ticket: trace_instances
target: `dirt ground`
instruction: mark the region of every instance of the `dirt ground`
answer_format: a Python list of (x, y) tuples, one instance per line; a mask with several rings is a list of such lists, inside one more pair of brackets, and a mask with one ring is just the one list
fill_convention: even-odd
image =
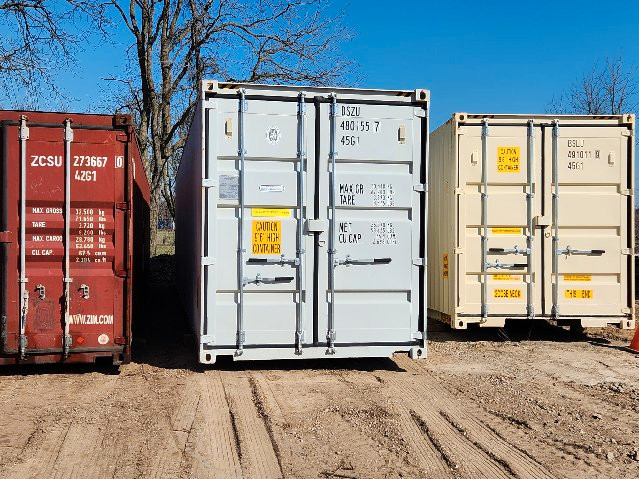
[[(402, 354), (391, 359), (223, 363), (212, 369), (197, 366), (182, 322), (173, 320), (180, 315), (171, 287), (158, 282), (154, 286), (155, 322), (140, 328), (133, 363), (122, 367), (119, 373), (94, 367), (15, 367), (0, 370), (0, 478), (40, 477), (45, 478), (149, 478), (428, 478), (636, 478), (639, 474), (639, 356), (623, 350), (632, 333), (611, 329), (587, 332), (576, 338), (564, 330), (540, 323), (499, 330), (452, 332), (437, 324), (430, 327), (427, 360), (412, 361)], [(159, 333), (168, 327), (169, 335)]]

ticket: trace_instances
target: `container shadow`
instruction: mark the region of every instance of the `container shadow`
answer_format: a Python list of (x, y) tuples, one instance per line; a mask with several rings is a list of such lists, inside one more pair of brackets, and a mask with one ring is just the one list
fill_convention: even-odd
[(288, 371), (299, 370), (399, 371), (403, 371), (391, 358), (292, 359), (288, 360), (244, 361), (235, 361), (229, 356), (219, 356), (216, 363), (210, 366), (201, 365), (197, 360), (195, 339), (191, 331), (179, 299), (175, 281), (175, 261), (173, 255), (161, 255), (151, 258), (146, 305), (143, 309), (144, 313), (137, 316), (133, 321), (134, 332), (133, 337), (132, 360), (136, 363), (147, 364), (156, 367), (170, 369), (186, 369), (196, 371), (208, 369), (235, 371), (245, 370), (249, 371), (270, 370)]
[(233, 361), (232, 357), (228, 356), (220, 356), (214, 365), (206, 366), (203, 368), (226, 371), (291, 371), (306, 370), (320, 371), (324, 370), (329, 371), (350, 371), (373, 372), (378, 371), (405, 372), (405, 370), (397, 365), (391, 358), (347, 358), (325, 359), (293, 359), (257, 361)]
[(119, 374), (119, 368), (111, 364), (111, 359), (109, 356), (104, 363), (93, 363), (89, 364), (79, 363), (58, 363), (36, 364), (20, 364), (3, 366), (0, 369), (0, 377), (9, 376), (32, 376), (55, 375), (82, 375), (92, 373), (102, 374), (106, 376)]
[(192, 336), (186, 320), (186, 316), (180, 302), (175, 280), (175, 255), (159, 255), (150, 259), (147, 289), (144, 293), (145, 299), (144, 307), (139, 310), (133, 321), (133, 331), (132, 362), (168, 369), (188, 369), (193, 370), (198, 368)]
[(427, 337), (429, 341), (438, 342), (454, 341), (459, 342), (512, 342), (535, 341), (572, 342), (607, 342), (607, 339), (591, 337), (581, 329), (576, 330), (554, 325), (542, 319), (530, 321), (525, 319), (519, 320), (507, 321), (505, 328), (482, 328), (477, 325), (471, 324), (467, 330), (454, 330), (448, 325), (436, 320), (428, 320)]

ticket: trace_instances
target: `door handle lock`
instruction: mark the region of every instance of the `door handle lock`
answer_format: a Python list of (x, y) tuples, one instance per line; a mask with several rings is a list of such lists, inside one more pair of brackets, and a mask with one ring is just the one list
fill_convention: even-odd
[(38, 284), (35, 289), (38, 293), (39, 298), (43, 301), (46, 297), (46, 287), (42, 284)]
[(79, 289), (82, 293), (82, 298), (85, 299), (89, 299), (90, 295), (90, 289), (88, 285), (84, 284), (82, 284)]

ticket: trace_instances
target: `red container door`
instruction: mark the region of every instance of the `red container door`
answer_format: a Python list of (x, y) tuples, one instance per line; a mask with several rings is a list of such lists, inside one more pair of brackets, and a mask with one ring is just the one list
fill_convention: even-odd
[[(127, 136), (123, 131), (85, 125), (30, 123), (26, 121), (22, 126), (12, 127), (8, 133), (8, 157), (13, 173), (10, 177), (19, 179), (19, 184), (11, 187), (19, 194), (8, 196), (16, 199), (13, 229), (18, 234), (14, 249), (18, 277), (24, 277), (17, 299), (17, 328), (15, 338), (18, 352), (24, 357), (46, 354), (62, 354), (61, 359), (75, 353), (110, 353), (120, 351), (128, 336), (125, 331), (127, 274), (128, 225)], [(22, 226), (24, 226), (24, 251), (20, 247)]]

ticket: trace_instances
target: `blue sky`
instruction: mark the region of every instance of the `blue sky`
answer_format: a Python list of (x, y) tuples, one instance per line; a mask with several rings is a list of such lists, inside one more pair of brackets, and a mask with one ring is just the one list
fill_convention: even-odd
[[(357, 62), (355, 75), (357, 86), (377, 88), (429, 88), (432, 93), (432, 126), (436, 127), (456, 111), (529, 113), (545, 111), (553, 96), (567, 89), (596, 62), (609, 57), (623, 57), (628, 64), (639, 66), (639, 44), (636, 40), (636, 30), (639, 25), (639, 2), (625, 2), (622, 8), (614, 2), (588, 1), (482, 1), (435, 2), (411, 0), (392, 3), (369, 0), (350, 0), (346, 10), (346, 22), (356, 33), (355, 39), (343, 44), (343, 54)], [(99, 47), (78, 52), (78, 68), (57, 74), (60, 89), (71, 92), (68, 102), (56, 106), (60, 109), (106, 111), (110, 110), (110, 83), (102, 78), (124, 75), (124, 51), (132, 40), (128, 31), (123, 31), (115, 45), (104, 44)], [(347, 4), (334, 0), (332, 8), (337, 11)]]
[(639, 26), (639, 2), (589, 1), (472, 1), (460, 0), (452, 2), (404, 1), (392, 3), (376, 1), (351, 0), (346, 20), (357, 30), (357, 38), (345, 46), (345, 53), (359, 63), (358, 70), (367, 86), (382, 88), (430, 88), (432, 96), (432, 123), (434, 127), (444, 122), (455, 111), (524, 113), (545, 111), (554, 94), (560, 93), (568, 88), (597, 61), (609, 57), (623, 57), (627, 63), (639, 66), (639, 44), (636, 40), (636, 31)]

